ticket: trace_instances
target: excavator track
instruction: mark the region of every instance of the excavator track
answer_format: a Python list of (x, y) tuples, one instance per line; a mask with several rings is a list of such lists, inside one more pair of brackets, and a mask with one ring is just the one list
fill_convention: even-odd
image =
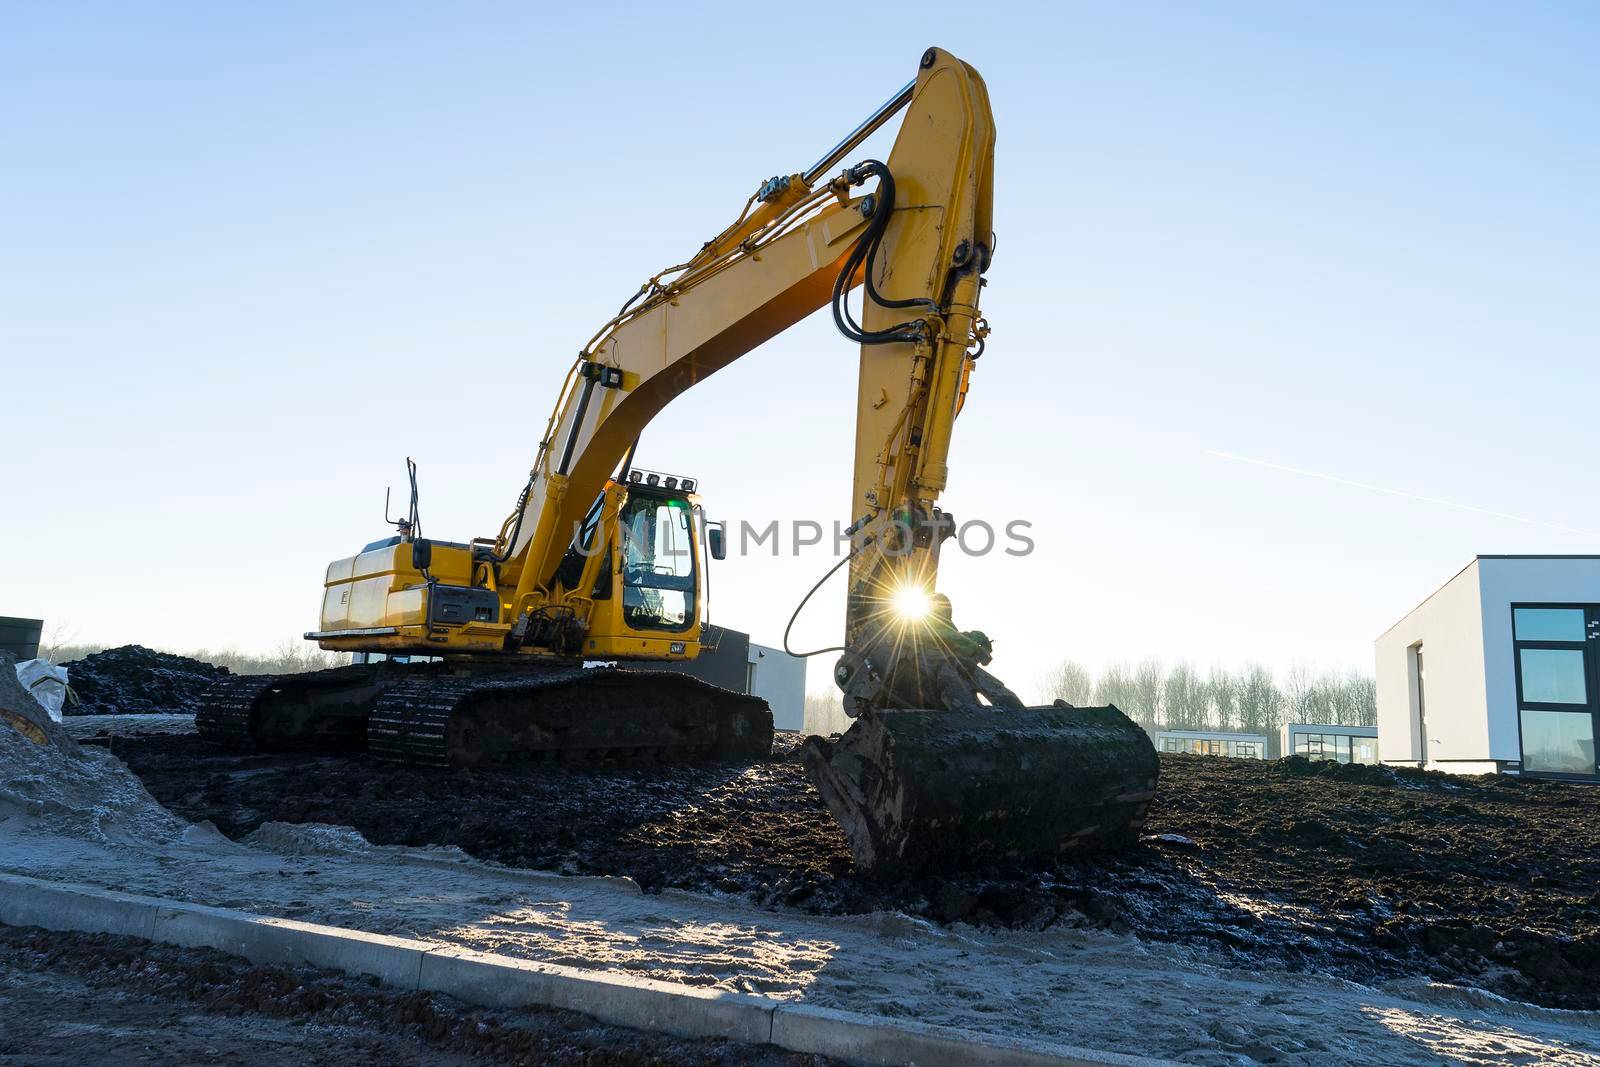
[(203, 739), (223, 747), (241, 751), (359, 751), (365, 747), (367, 714), (379, 693), (408, 672), (425, 671), (427, 667), (408, 668), (401, 664), (384, 663), (369, 665), (355, 665), (297, 674), (239, 676), (218, 682), (203, 693), (196, 714), (196, 730)]
[(256, 707), (261, 697), (279, 677), (274, 675), (250, 675), (229, 677), (210, 686), (201, 696), (196, 716), (196, 730), (202, 738), (219, 746), (242, 751), (256, 750), (259, 746), (254, 733)]
[(604, 668), (555, 668), (480, 678), (425, 678), (402, 682), (384, 690), (368, 722), (368, 751), (379, 759), (437, 766), (461, 766), (528, 760), (579, 763), (757, 759), (771, 753), (772, 715), (764, 700), (723, 689), (681, 673)]
[(771, 754), (772, 715), (764, 699), (726, 690), (683, 673), (571, 666), (470, 668), (441, 664), (408, 665), (384, 662), (299, 674), (234, 677), (214, 685), (203, 696), (196, 717), (197, 731), (206, 741), (238, 751), (367, 751), (381, 760), (435, 766), (461, 766), (525, 760), (558, 760), (564, 763), (655, 762), (758, 759)]

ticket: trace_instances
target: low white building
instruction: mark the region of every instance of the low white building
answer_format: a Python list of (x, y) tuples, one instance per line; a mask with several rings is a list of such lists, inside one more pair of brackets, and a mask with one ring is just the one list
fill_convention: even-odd
[(1480, 556), (1375, 642), (1379, 741), (1383, 762), (1467, 773), (1499, 772), (1596, 780), (1596, 721), (1600, 706), (1600, 556)]
[(1313, 760), (1326, 760), (1344, 763), (1375, 764), (1379, 762), (1378, 729), (1374, 726), (1344, 726), (1325, 724), (1289, 723), (1281, 728), (1280, 752), (1283, 756), (1301, 755)]
[(1158, 752), (1202, 754), (1239, 758), (1266, 759), (1270, 757), (1268, 736), (1263, 734), (1211, 731), (1163, 730), (1154, 734), (1154, 744)]

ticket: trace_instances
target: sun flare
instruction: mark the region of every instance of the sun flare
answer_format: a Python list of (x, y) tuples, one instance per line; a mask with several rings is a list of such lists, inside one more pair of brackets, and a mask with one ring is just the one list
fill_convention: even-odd
[(901, 587), (892, 594), (891, 603), (894, 613), (904, 622), (915, 622), (923, 620), (930, 614), (932, 607), (932, 597), (922, 586), (908, 584)]

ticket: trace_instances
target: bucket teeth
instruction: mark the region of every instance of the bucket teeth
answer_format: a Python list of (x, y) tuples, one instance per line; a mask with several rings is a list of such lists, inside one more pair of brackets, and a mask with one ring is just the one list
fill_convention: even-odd
[(927, 866), (951, 866), (985, 860), (1120, 847), (1136, 839), (1154, 792), (1159, 760), (1145, 732), (1114, 707), (1075, 708), (1058, 706), (1010, 708), (979, 706), (954, 710), (885, 710), (867, 712), (837, 741), (810, 738), (802, 751), (807, 771), (844, 832), (860, 869), (891, 872)]

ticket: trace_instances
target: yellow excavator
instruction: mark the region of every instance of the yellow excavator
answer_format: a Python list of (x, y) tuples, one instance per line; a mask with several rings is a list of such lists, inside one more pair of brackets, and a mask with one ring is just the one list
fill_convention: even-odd
[[(666, 762), (763, 758), (771, 753), (773, 722), (765, 703), (670, 670), (636, 670), (637, 662), (692, 661), (703, 647), (708, 562), (724, 557), (724, 528), (705, 519), (695, 477), (643, 468), (635, 461), (640, 434), (673, 398), (824, 306), (861, 353), (848, 552), (830, 573), (848, 567), (844, 640), (834, 674), (853, 726), (836, 740), (807, 739), (805, 767), (846, 834), (858, 866), (879, 871), (1121, 844), (1136, 837), (1156, 785), (1157, 757), (1145, 733), (1115, 708), (1027, 707), (983, 669), (991, 650), (982, 633), (957, 631), (934, 587), (940, 548), (956, 524), (937, 504), (946, 486), (951, 435), (990, 330), (978, 307), (992, 253), (993, 121), (984, 83), (974, 69), (941, 49), (926, 50), (914, 79), (807, 170), (767, 179), (732, 223), (684, 262), (652, 276), (588, 342), (568, 370), (528, 479), (496, 536), (455, 543), (422, 536), (413, 465), (410, 507), (390, 537), (328, 567), (317, 644), (365, 662), (310, 674), (232, 678), (208, 693), (196, 718), (202, 735), (221, 744), (255, 749), (363, 748), (378, 758), (447, 766), (515, 760)], [(906, 112), (888, 160), (844, 161), (898, 112)], [(861, 289), (860, 319), (849, 306)]]

